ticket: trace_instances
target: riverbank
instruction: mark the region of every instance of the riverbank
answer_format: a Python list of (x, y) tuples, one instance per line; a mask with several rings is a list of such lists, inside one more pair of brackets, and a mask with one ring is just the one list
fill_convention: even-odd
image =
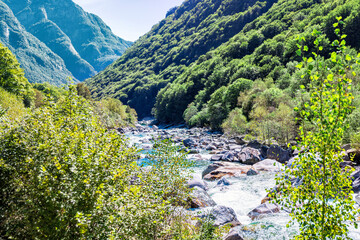
[[(275, 175), (284, 168), (285, 164), (291, 164), (298, 153), (278, 146), (267, 146), (255, 141), (247, 142), (240, 137), (228, 138), (220, 133), (213, 133), (205, 129), (198, 128), (188, 129), (183, 126), (173, 126), (169, 128), (165, 126), (150, 126), (150, 121), (143, 121), (134, 128), (124, 130), (132, 143), (143, 149), (143, 158), (147, 152), (152, 149), (152, 139), (163, 139), (170, 138), (178, 145), (188, 149), (189, 153), (188, 157), (196, 163), (193, 169), (193, 181), (188, 186), (195, 187), (194, 194), (196, 209), (191, 209), (192, 211), (213, 209), (220, 206), (227, 207), (220, 211), (218, 218), (228, 219), (228, 223), (234, 221), (231, 210), (235, 213), (236, 223), (231, 231), (232, 237), (227, 239), (288, 239), (297, 232), (297, 225), (286, 229), (286, 225), (290, 219), (286, 211), (281, 211), (279, 206), (269, 203), (266, 197), (267, 191), (275, 186)], [(357, 169), (356, 163), (350, 163), (348, 157), (354, 150), (348, 147), (344, 151), (344, 165), (352, 165)], [(354, 192), (359, 193), (360, 171), (358, 170), (354, 174)], [(352, 228), (350, 236), (354, 239), (360, 239), (360, 232)]]

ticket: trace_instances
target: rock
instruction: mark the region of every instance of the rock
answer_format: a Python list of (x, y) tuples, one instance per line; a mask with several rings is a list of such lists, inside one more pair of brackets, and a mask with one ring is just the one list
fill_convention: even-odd
[(206, 182), (201, 179), (197, 179), (195, 178), (191, 180), (190, 179), (187, 183), (187, 186), (190, 188), (198, 187), (201, 188), (206, 191), (208, 188), (208, 186)]
[(212, 164), (208, 166), (208, 168), (204, 170), (202, 174), (204, 179), (207, 180), (213, 180), (220, 179), (225, 176), (231, 177), (235, 176), (239, 176), (242, 174), (246, 174), (251, 167), (252, 166), (246, 166), (234, 163), (224, 162), (218, 162)]
[(236, 226), (240, 225), (240, 223), (237, 218), (234, 210), (231, 208), (223, 206), (218, 205), (216, 206), (202, 209), (195, 212), (195, 216), (202, 219), (205, 219), (209, 218), (214, 221), (214, 226), (222, 226), (226, 224), (233, 224), (231, 225)]
[(221, 160), (223, 155), (213, 155), (210, 160), (213, 161), (220, 161)]
[(228, 149), (231, 151), (236, 150), (240, 150), (241, 152), (241, 150), (243, 147), (244, 146), (232, 144), (228, 146)]
[(190, 194), (190, 207), (193, 208), (201, 208), (217, 206), (215, 202), (209, 195), (205, 190), (199, 187), (195, 186)]
[(346, 151), (350, 150), (351, 148), (352, 150), (351, 144), (346, 144), (341, 147), (341, 148)]
[(227, 152), (222, 156), (221, 160), (226, 161), (227, 161), (231, 162), (239, 160), (236, 158), (238, 157), (236, 157), (234, 152)]
[(350, 158), (351, 159), (358, 165), (360, 165), (360, 151), (354, 148), (347, 150), (346, 152)]
[(266, 159), (264, 160), (259, 162), (253, 165), (253, 169), (254, 169), (257, 171), (261, 171), (276, 172), (280, 171), (284, 169), (284, 166), (280, 163), (275, 160), (270, 159)]
[(227, 178), (226, 177), (222, 177), (217, 183), (217, 185), (221, 185), (226, 186), (232, 185), (231, 184)]
[(276, 145), (272, 145), (267, 151), (267, 158), (272, 159), (274, 159), (280, 162), (280, 163), (284, 163), (288, 161), (291, 157), (291, 155), (290, 151), (282, 149), (280, 146)]
[(156, 131), (159, 129), (156, 125), (153, 125), (152, 128), (155, 132)]
[(251, 168), (252, 169), (248, 169), (250, 170), (246, 173), (247, 175), (248, 176), (254, 176), (259, 174), (258, 171), (255, 170)]
[(286, 165), (287, 167), (292, 168), (294, 164), (298, 158), (297, 156), (290, 158)]
[(189, 139), (185, 139), (183, 142), (184, 146), (187, 147), (191, 147), (195, 145), (195, 141), (193, 139), (187, 138)]
[(187, 152), (190, 154), (197, 154), (201, 152), (197, 149), (191, 149)]
[(261, 154), (259, 150), (254, 148), (248, 147), (244, 147), (238, 155), (239, 162), (245, 164), (250, 165), (254, 164), (260, 161), (261, 161)]
[(359, 206), (360, 204), (360, 194), (357, 194), (355, 197), (355, 201)]
[(254, 209), (250, 212), (249, 211), (248, 216), (253, 220), (258, 219), (266, 215), (270, 214), (279, 213), (280, 211), (280, 207), (276, 204), (274, 204), (266, 202), (266, 203), (260, 205)]
[(206, 148), (207, 152), (208, 151), (216, 150), (218, 148), (212, 144), (209, 144)]
[(250, 142), (245, 146), (248, 147), (256, 149), (260, 149), (263, 145), (256, 140), (254, 140)]
[(237, 144), (242, 145), (244, 145), (248, 143), (246, 142), (248, 141), (244, 140), (244, 136), (238, 136), (234, 137), (234, 139), (235, 140)]
[(354, 192), (357, 193), (360, 191), (360, 170), (359, 168), (351, 174), (352, 182), (353, 180), (352, 184), (352, 187)]
[(229, 233), (225, 236), (223, 240), (244, 240), (243, 236), (239, 228), (240, 227), (236, 227), (231, 229), (230, 229)]

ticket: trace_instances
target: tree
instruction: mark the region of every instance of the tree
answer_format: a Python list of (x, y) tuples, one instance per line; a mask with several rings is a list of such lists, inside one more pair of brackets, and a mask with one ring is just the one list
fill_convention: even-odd
[(4, 47), (0, 42), (0, 87), (11, 93), (18, 95), (22, 98), (26, 107), (30, 106), (34, 96), (35, 95), (29, 82), (25, 77), (23, 69), (20, 68), (20, 65), (15, 57), (8, 48)]
[[(328, 60), (319, 55), (323, 49), (319, 42), (320, 32), (314, 30), (312, 35), (316, 37), (314, 44), (317, 51), (312, 53), (314, 57), (304, 57), (309, 48), (302, 45), (306, 38), (299, 38), (297, 54), (303, 57), (303, 62), (299, 64), (297, 68), (305, 68), (311, 81), (309, 85), (300, 88), (310, 90), (310, 102), (304, 104), (303, 109), (299, 110), (302, 122), (308, 121), (312, 123), (312, 131), (307, 131), (304, 124), (299, 128), (300, 132), (299, 150), (304, 149), (293, 164), (291, 169), (286, 169), (285, 174), (280, 175), (277, 179), (279, 194), (274, 195), (276, 202), (289, 209), (293, 221), (297, 221), (300, 226), (300, 233), (294, 239), (348, 239), (348, 230), (349, 224), (353, 224), (357, 227), (355, 220), (357, 212), (354, 207), (350, 174), (352, 169), (348, 168), (343, 169), (339, 166), (342, 161), (341, 144), (345, 126), (345, 119), (352, 110), (351, 80), (346, 75), (352, 71), (350, 66), (354, 61), (354, 57), (348, 55), (345, 40), (346, 35), (341, 35), (338, 26), (342, 23), (341, 18), (337, 18), (338, 22), (334, 24), (336, 28), (335, 32), (341, 40), (334, 40), (333, 45), (336, 49)], [(300, 184), (291, 184), (295, 178)]]

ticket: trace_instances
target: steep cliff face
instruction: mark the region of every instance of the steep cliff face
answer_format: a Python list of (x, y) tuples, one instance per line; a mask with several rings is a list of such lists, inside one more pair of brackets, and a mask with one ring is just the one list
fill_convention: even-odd
[[(114, 35), (109, 27), (97, 16), (86, 12), (79, 6), (70, 0), (54, 1), (56, 0), (3, 0), (2, 5), (7, 5), (11, 10), (16, 21), (23, 26), (24, 30), (32, 35), (47, 46), (51, 51), (62, 59), (72, 76), (81, 81), (94, 75), (119, 58), (132, 43), (124, 40)], [(29, 81), (38, 81), (38, 80), (30, 78)], [(16, 45), (12, 47), (16, 50)], [(3, 38), (0, 40), (5, 42)]]
[(47, 82), (58, 85), (66, 83), (66, 78), (73, 75), (66, 67), (64, 61), (47, 46), (33, 35), (26, 31), (14, 15), (11, 9), (0, 0), (0, 41), (12, 51), (16, 56), (22, 67), (25, 71), (25, 76), (30, 80), (34, 82)]

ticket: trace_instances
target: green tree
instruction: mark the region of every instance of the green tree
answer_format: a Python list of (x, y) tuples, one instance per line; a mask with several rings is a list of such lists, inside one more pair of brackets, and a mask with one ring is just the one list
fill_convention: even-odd
[[(335, 32), (341, 40), (334, 40), (333, 45), (336, 49), (331, 55), (330, 59), (324, 59), (320, 54), (323, 49), (318, 40), (321, 33), (316, 30), (312, 31), (315, 38), (314, 44), (317, 51), (313, 53), (313, 57), (304, 57), (309, 48), (303, 45), (304, 38), (299, 38), (297, 55), (303, 56), (303, 61), (297, 68), (305, 68), (311, 81), (309, 85), (300, 87), (310, 91), (310, 102), (306, 103), (300, 113), (303, 123), (309, 120), (312, 124), (313, 131), (307, 131), (302, 124), (300, 128), (300, 139), (299, 148), (305, 149), (294, 163), (292, 168), (288, 170), (277, 179), (280, 193), (275, 195), (276, 202), (291, 210), (290, 215), (300, 226), (300, 233), (294, 239), (348, 239), (348, 232), (349, 224), (356, 224), (356, 216), (358, 212), (354, 207), (354, 202), (352, 198), (352, 191), (350, 173), (350, 168), (343, 169), (339, 166), (342, 161), (341, 144), (345, 126), (345, 119), (352, 110), (351, 80), (347, 74), (352, 71), (350, 66), (355, 61), (353, 57), (347, 54), (347, 47), (344, 39), (347, 35), (341, 35), (338, 26), (342, 23), (341, 18), (337, 18), (338, 22), (334, 24), (336, 28)], [(292, 185), (292, 179), (300, 180), (300, 184)]]
[(26, 78), (25, 78), (23, 69), (20, 68), (20, 65), (15, 57), (8, 48), (4, 47), (0, 42), (0, 87), (11, 93), (13, 93), (19, 96), (23, 99), (25, 105), (28, 107), (30, 106), (34, 96), (33, 90), (30, 84)]

